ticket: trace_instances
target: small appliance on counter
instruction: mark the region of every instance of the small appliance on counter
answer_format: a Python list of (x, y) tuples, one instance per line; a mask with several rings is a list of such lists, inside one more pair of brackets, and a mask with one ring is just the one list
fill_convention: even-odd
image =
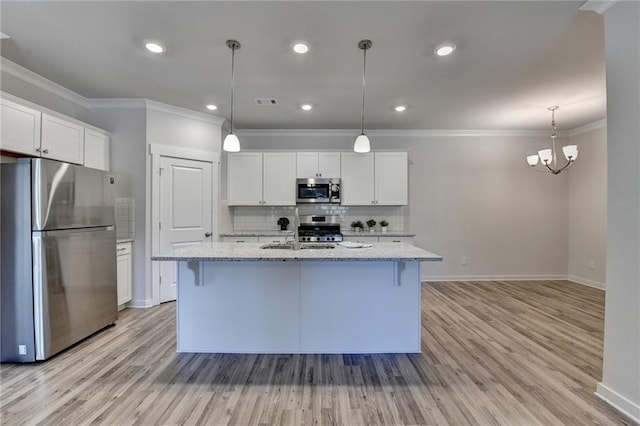
[(340, 232), (340, 216), (334, 216), (302, 215), (304, 216), (300, 216), (300, 223), (298, 230), (299, 241), (302, 243), (309, 242), (340, 242), (344, 238)]
[(280, 230), (283, 231), (287, 231), (287, 228), (290, 222), (288, 218), (284, 217), (282, 217), (278, 219), (277, 223), (280, 227)]
[(297, 204), (317, 203), (332, 204), (340, 204), (340, 188), (341, 182), (339, 178), (298, 178), (296, 181)]
[(19, 159), (16, 164), (1, 164), (1, 234), (2, 266), (0, 276), (0, 362), (31, 362), (44, 360), (116, 321), (117, 316), (116, 241), (114, 206), (111, 181), (107, 172), (47, 159)]

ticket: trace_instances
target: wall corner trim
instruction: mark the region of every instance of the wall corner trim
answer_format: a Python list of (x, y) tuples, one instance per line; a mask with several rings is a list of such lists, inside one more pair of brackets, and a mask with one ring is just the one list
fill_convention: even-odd
[(580, 126), (570, 130), (567, 132), (567, 136), (570, 138), (602, 128), (607, 128), (607, 123), (606, 119), (602, 119), (597, 121)]
[(4, 72), (27, 83), (31, 84), (37, 87), (85, 108), (89, 107), (88, 99), (59, 84), (52, 81), (36, 73), (13, 62), (3, 57), (0, 57), (0, 69)]
[[(367, 130), (367, 134), (371, 137), (549, 137), (549, 130), (502, 130), (498, 129), (490, 130), (441, 129), (380, 129), (378, 130)], [(244, 130), (240, 129), (235, 132), (240, 136), (277, 136), (312, 137), (333, 136), (356, 136), (361, 131), (357, 129), (248, 129)], [(559, 131), (558, 136), (563, 137), (567, 136), (567, 131)]]
[(129, 302), (128, 302), (126, 306), (130, 308), (149, 308), (153, 306), (154, 306), (152, 300), (153, 299), (137, 299)]
[(580, 10), (585, 11), (593, 11), (601, 15), (602, 15), (618, 1), (616, 0), (587, 0), (580, 8)]
[(621, 395), (602, 382), (597, 384), (595, 395), (640, 425), (640, 402), (634, 402)]
[(226, 119), (220, 117), (183, 108), (150, 100), (145, 100), (147, 109), (160, 112), (176, 115), (184, 118), (201, 121), (214, 124), (220, 126), (222, 126)]

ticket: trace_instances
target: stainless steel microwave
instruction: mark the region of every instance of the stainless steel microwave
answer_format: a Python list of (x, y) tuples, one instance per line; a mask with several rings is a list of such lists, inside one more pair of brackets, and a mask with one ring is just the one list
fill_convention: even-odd
[(316, 203), (340, 204), (340, 191), (341, 183), (339, 178), (299, 178), (296, 180), (297, 204)]

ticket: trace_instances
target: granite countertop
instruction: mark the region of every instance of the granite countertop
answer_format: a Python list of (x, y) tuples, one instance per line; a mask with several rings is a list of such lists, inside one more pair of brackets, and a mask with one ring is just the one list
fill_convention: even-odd
[(156, 256), (152, 256), (151, 260), (170, 261), (366, 261), (441, 261), (443, 257), (412, 245), (404, 243), (376, 243), (366, 248), (347, 248), (337, 245), (332, 249), (303, 249), (299, 250), (283, 249), (262, 249), (260, 243), (203, 243), (177, 249), (168, 253)]
[[(233, 231), (220, 233), (220, 237), (259, 237), (264, 236), (268, 237), (275, 236), (281, 236), (292, 235), (293, 230), (285, 231), (274, 230), (266, 231), (254, 230), (256, 231)], [(382, 232), (378, 230), (371, 232), (366, 230), (361, 232), (358, 232), (350, 230), (343, 230), (341, 233), (345, 236), (349, 237), (354, 236), (366, 236), (377, 237), (381, 236), (396, 237), (413, 237), (417, 234), (404, 231), (392, 231)]]
[(132, 238), (120, 238), (115, 240), (117, 244), (128, 243), (132, 242), (135, 240)]

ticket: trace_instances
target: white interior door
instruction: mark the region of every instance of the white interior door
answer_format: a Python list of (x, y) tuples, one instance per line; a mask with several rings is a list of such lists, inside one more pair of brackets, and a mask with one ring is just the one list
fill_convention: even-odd
[[(174, 248), (211, 240), (213, 236), (212, 221), (213, 196), (212, 171), (213, 166), (211, 162), (191, 160), (162, 156), (160, 162), (160, 252), (167, 252)], [(175, 262), (160, 262), (160, 303), (176, 299), (176, 271)]]

